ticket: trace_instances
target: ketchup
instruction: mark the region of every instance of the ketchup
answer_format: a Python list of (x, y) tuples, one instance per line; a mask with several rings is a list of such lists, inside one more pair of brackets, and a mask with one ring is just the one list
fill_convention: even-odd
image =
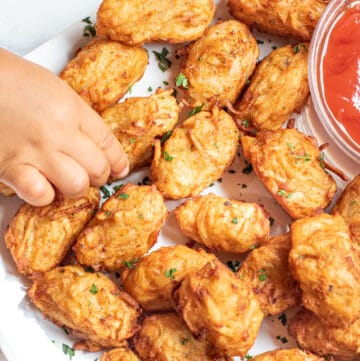
[(352, 8), (347, 9), (333, 28), (330, 34), (328, 44), (323, 61), (323, 81), (325, 97), (328, 105), (336, 120), (343, 125), (352, 139), (360, 145), (360, 6), (355, 6)]

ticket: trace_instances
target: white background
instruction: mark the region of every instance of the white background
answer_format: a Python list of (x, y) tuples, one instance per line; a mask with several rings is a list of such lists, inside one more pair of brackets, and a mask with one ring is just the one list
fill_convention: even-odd
[[(44, 42), (79, 20), (95, 12), (101, 1), (99, 0), (63, 0), (59, 1), (37, 0), (0, 0), (0, 47), (8, 50), (18, 55), (24, 55)], [(0, 350), (0, 361), (5, 361), (5, 360)]]

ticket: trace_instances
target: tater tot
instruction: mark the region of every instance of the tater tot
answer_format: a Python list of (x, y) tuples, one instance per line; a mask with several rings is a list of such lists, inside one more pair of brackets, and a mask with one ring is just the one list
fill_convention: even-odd
[(100, 112), (113, 105), (128, 92), (132, 85), (142, 77), (148, 62), (148, 56), (146, 50), (140, 47), (133, 47), (103, 38), (96, 38), (87, 45), (69, 62), (59, 76), (68, 84), (96, 111)]
[(220, 22), (207, 29), (206, 33), (201, 38), (191, 45), (186, 63), (182, 72), (186, 77), (188, 81), (188, 94), (191, 106), (203, 106), (203, 110), (207, 108), (208, 103), (214, 102), (218, 101), (220, 106), (224, 106), (228, 102), (234, 104), (246, 82), (254, 70), (259, 53), (257, 42), (246, 25), (234, 20)]
[(126, 44), (136, 45), (143, 44), (147, 42), (162, 41), (170, 43), (180, 43), (194, 40), (200, 37), (204, 32), (211, 20), (214, 14), (215, 6), (212, 0), (194, 0), (190, 1), (176, 0), (154, 0), (145, 2), (141, 0), (103, 0), (97, 13), (96, 29), (97, 34), (106, 36), (113, 40), (121, 41)]

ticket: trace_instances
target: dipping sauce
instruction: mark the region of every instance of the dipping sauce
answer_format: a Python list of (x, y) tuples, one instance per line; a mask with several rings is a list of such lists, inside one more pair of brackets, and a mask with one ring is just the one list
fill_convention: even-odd
[(356, 5), (346, 10), (334, 26), (329, 37), (328, 45), (323, 60), (323, 82), (326, 101), (331, 111), (338, 122), (343, 125), (349, 135), (356, 143), (360, 145), (360, 6)]

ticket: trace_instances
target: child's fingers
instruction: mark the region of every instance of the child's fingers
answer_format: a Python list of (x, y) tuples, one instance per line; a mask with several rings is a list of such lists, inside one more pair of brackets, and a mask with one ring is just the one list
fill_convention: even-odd
[(88, 174), (90, 181), (90, 185), (98, 187), (104, 185), (107, 181), (109, 177), (110, 173), (110, 166), (108, 160), (103, 152), (96, 145), (93, 140), (81, 133), (80, 132), (77, 136), (76, 133), (70, 143), (69, 141), (68, 149), (64, 150), (63, 152), (75, 160), (85, 169)]
[(2, 180), (14, 190), (20, 198), (26, 201), (26, 202), (35, 206), (45, 206), (51, 203), (55, 196), (55, 192), (52, 186), (43, 174), (39, 170), (28, 164), (18, 164), (13, 166), (6, 168), (3, 174)]
[(100, 117), (94, 117), (93, 115), (90, 117), (82, 117), (81, 131), (93, 140), (98, 147), (103, 151), (110, 165), (111, 175), (120, 178), (125, 177), (128, 173), (128, 161), (127, 157), (118, 141), (111, 131), (106, 125)]
[(89, 177), (85, 169), (75, 160), (65, 154), (57, 152), (57, 153), (46, 154), (41, 162), (40, 168), (42, 172), (48, 179), (54, 185), (68, 198), (78, 198), (85, 194), (89, 187)]

